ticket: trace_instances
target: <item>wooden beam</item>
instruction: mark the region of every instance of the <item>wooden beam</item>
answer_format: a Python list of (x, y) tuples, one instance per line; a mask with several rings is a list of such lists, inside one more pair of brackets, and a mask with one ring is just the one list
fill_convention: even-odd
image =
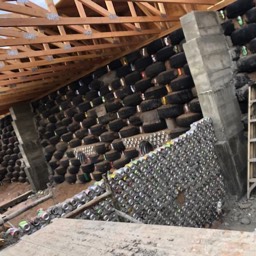
[(67, 65), (60, 65), (58, 66), (56, 65), (52, 67), (44, 68), (40, 68), (37, 70), (33, 71), (15, 72), (10, 73), (7, 71), (5, 75), (0, 74), (0, 80), (5, 79), (15, 78), (20, 77), (26, 77), (32, 75), (38, 74), (42, 74), (51, 73), (57, 71), (63, 71), (67, 70), (71, 71), (75, 69), (77, 70), (84, 69), (84, 67), (78, 66), (76, 65), (78, 64), (71, 64)]
[(151, 4), (142, 2), (141, 5), (147, 8), (151, 13), (155, 15), (162, 16), (162, 13), (159, 11), (161, 10), (159, 10), (152, 5)]
[[(110, 1), (105, 1), (105, 3), (107, 7), (108, 11), (112, 14), (110, 14), (107, 16), (113, 15), (111, 16), (115, 17), (117, 16), (115, 10), (113, 3)], [(109, 24), (110, 31), (117, 31), (117, 29), (116, 25), (112, 24)], [(115, 38), (115, 42), (120, 43), (120, 39), (119, 38)], [(132, 30), (133, 30), (136, 28), (133, 26)]]
[(6, 54), (0, 54), (0, 61), (18, 59), (26, 58), (31, 57), (39, 57), (51, 55), (58, 55), (71, 53), (80, 52), (92, 51), (97, 50), (108, 49), (119, 48), (125, 46), (129, 46), (133, 47), (134, 43), (124, 43), (120, 44), (102, 44), (94, 45), (82, 46), (72, 47), (69, 49), (54, 49), (39, 51), (33, 51), (33, 50), (25, 52), (21, 52), (16, 55), (9, 55), (5, 53)]
[(0, 2), (0, 10), (14, 13), (26, 15), (34, 17), (44, 17), (45, 15), (44, 13), (40, 11), (33, 8), (31, 8), (14, 4)]
[(52, 77), (35, 81), (31, 81), (26, 83), (23, 83), (15, 87), (0, 87), (0, 94), (4, 92), (10, 93), (14, 93), (24, 91), (41, 88), (43, 86), (48, 85), (45, 87), (52, 87), (52, 84), (57, 83), (55, 82), (61, 83), (64, 81), (68, 80), (66, 75), (58, 78), (55, 77)]
[[(86, 34), (91, 35), (89, 34), (100, 32), (94, 29), (89, 25), (83, 25), (83, 27), (76, 25), (70, 25), (68, 27), (82, 34)], [(87, 16), (83, 5), (79, 0), (75, 0), (75, 4), (80, 17), (81, 18), (87, 18)], [(103, 40), (106, 42), (112, 43), (114, 42), (113, 39), (109, 38)], [(96, 45), (97, 44), (97, 40), (95, 39), (91, 41), (93, 42), (92, 43)]]
[[(12, 29), (9, 27), (7, 28), (0, 28), (0, 34), (1, 36), (12, 37), (18, 37), (20, 38), (24, 37), (24, 32), (19, 31), (16, 29)], [(0, 25), (1, 27), (1, 23)]]
[[(33, 81), (21, 84), (18, 86), (12, 88), (6, 87), (0, 87), (0, 94), (1, 96), (3, 92), (7, 93), (4, 95), (14, 94), (17, 92), (25, 92), (32, 91), (32, 89), (44, 89), (48, 87), (52, 87), (53, 82), (55, 84), (58, 82), (64, 81), (66, 80), (65, 77), (62, 79), (48, 78), (44, 80), (42, 78), (41, 81)], [(18, 94), (17, 96), (19, 96)]]
[[(159, 9), (161, 13), (161, 16), (167, 16), (167, 10), (166, 12), (165, 4), (163, 3), (159, 3), (157, 4)], [(163, 27), (167, 28), (171, 26), (171, 24), (167, 22), (165, 23), (160, 23), (162, 26)]]
[[(87, 16), (82, 3), (78, 0), (75, 0), (75, 4), (78, 12), (81, 18), (87, 18)], [(84, 25), (84, 28), (87, 33), (91, 33), (90, 32), (92, 33), (92, 30), (90, 25)]]
[[(45, 37), (49, 36), (47, 35), (43, 32), (42, 33), (41, 28), (37, 30), (36, 29), (36, 28), (31, 27), (27, 26), (26, 29), (30, 33), (36, 36), (37, 37)], [(62, 43), (53, 43), (49, 42), (49, 44), (53, 44), (52, 45), (57, 47), (60, 48), (64, 48), (64, 44)], [(54, 35), (57, 35), (56, 32), (53, 32)], [(20, 39), (24, 39), (25, 38), (23, 34), (23, 37)], [(30, 39), (31, 41), (34, 39)], [(29, 18), (30, 20), (32, 19), (30, 18)], [(45, 50), (45, 47), (44, 48)]]
[(179, 21), (180, 16), (167, 16), (162, 17), (158, 16), (143, 16), (131, 17), (127, 16), (119, 17), (112, 19), (108, 17), (101, 17), (75, 18), (69, 17), (71, 18), (65, 17), (61, 18), (58, 20), (49, 20), (45, 18), (36, 18), (30, 19), (32, 18), (0, 18), (0, 27), (25, 27), (48, 26), (71, 25), (90, 25), (107, 24), (105, 25), (111, 24), (134, 23), (143, 23), (160, 22), (164, 22)]
[(42, 66), (46, 66), (53, 65), (57, 63), (71, 62), (78, 61), (82, 61), (90, 59), (101, 58), (104, 56), (111, 56), (115, 55), (115, 52), (112, 52), (108, 53), (102, 53), (98, 55), (99, 54), (91, 54), (76, 56), (64, 57), (60, 58), (56, 58), (51, 61), (46, 60), (42, 60), (31, 62), (20, 63), (9, 65), (5, 65), (4, 67), (0, 68), (0, 71), (5, 71), (18, 69), (23, 68), (30, 68)]
[[(129, 9), (131, 13), (132, 17), (137, 17), (137, 15), (135, 7), (133, 2), (129, 1), (128, 4)], [(136, 28), (139, 30), (141, 30), (141, 28), (140, 23), (135, 23)]]
[[(12, 90), (0, 93), (0, 100), (3, 95), (6, 99), (13, 97), (18, 97), (22, 95), (20, 94), (32, 93), (36, 91), (45, 91), (51, 89), (53, 89), (60, 84), (60, 83), (69, 80), (64, 78), (64, 79), (55, 80), (50, 83), (48, 81), (44, 81), (42, 80), (40, 84), (37, 81), (35, 84), (31, 83), (24, 85), (24, 87), (20, 87), (12, 88)], [(2, 102), (2, 100), (1, 99), (0, 106)], [(1, 90), (5, 88), (0, 88)]]
[[(50, 89), (48, 88), (47, 84), (43, 84), (44, 86), (37, 89), (33, 89), (33, 91), (26, 90), (24, 91), (20, 91), (17, 95), (17, 92), (8, 93), (0, 94), (0, 106), (5, 106), (3, 105), (8, 104), (16, 102), (18, 99), (25, 100), (26, 100), (28, 96), (28, 98), (31, 99), (30, 95), (36, 96), (36, 93), (38, 96), (38, 93), (43, 93)], [(52, 87), (54, 87), (53, 85)]]
[[(82, 2), (82, 4), (88, 7), (97, 13), (105, 17), (109, 17), (111, 19), (115, 19), (117, 17), (115, 12), (113, 7), (112, 9), (111, 7), (112, 12), (108, 10), (107, 10), (100, 5), (90, 0), (78, 0)], [(134, 25), (130, 24), (124, 24), (129, 22), (123, 22), (123, 24), (122, 24), (125, 28), (134, 30), (137, 28)], [(110, 7), (110, 3), (106, 3), (107, 7)], [(110, 22), (109, 24), (111, 24)]]
[(159, 34), (161, 30), (151, 29), (147, 29), (149, 30), (137, 31), (126, 31), (108, 32), (96, 33), (90, 36), (78, 34), (62, 36), (61, 35), (57, 36), (38, 37), (34, 39), (27, 39), (23, 38), (15, 39), (0, 39), (0, 47), (3, 46), (12, 46), (29, 44), (30, 45), (32, 44), (49, 43), (66, 41), (87, 40), (104, 38), (115, 37), (125, 37), (140, 36), (154, 34)]
[[(32, 76), (28, 76), (20, 78), (5, 80), (0, 80), (0, 87), (5, 86), (7, 86), (13, 84), (17, 85), (23, 83), (27, 82), (40, 80), (48, 78), (54, 78), (52, 77), (59, 78), (66, 77), (70, 77), (70, 73), (68, 72), (63, 71), (59, 71), (57, 72), (45, 73)], [(77, 75), (80, 73), (75, 71), (74, 69), (74, 74), (72, 71), (72, 75)]]
[[(108, 0), (105, 0), (105, 3), (109, 12), (113, 15), (115, 16), (113, 17), (117, 17), (117, 16), (114, 6), (113, 2)], [(124, 27), (129, 30), (129, 29), (133, 30), (137, 30), (136, 29), (135, 25), (134, 25), (130, 23), (129, 24), (123, 23), (124, 24), (120, 24)], [(111, 25), (109, 26), (113, 26), (115, 25)], [(115, 30), (115, 27), (114, 28)]]
[(209, 5), (213, 5), (220, 1), (216, 0), (111, 0), (114, 2), (125, 2), (130, 1), (135, 3), (139, 2), (154, 3), (168, 3), (185, 4), (192, 4)]
[(231, 4), (237, 1), (235, 0), (225, 0), (221, 1), (217, 1), (219, 2), (214, 5), (208, 8), (207, 10), (212, 11), (214, 11), (222, 9)]
[[(146, 16), (151, 17), (152, 17), (152, 13), (149, 11), (150, 10), (141, 4), (143, 3), (139, 3), (139, 2), (135, 4), (139, 7), (139, 8)], [(161, 24), (159, 24), (155, 22), (151, 24), (154, 25), (157, 29), (161, 29)]]
[(180, 5), (181, 7), (185, 12), (186, 13), (188, 13), (196, 9), (195, 6), (196, 5), (188, 4), (184, 4)]
[(36, 9), (43, 13), (48, 13), (48, 10), (30, 1), (26, 1), (28, 2), (25, 2), (25, 5), (34, 9)]
[(0, 94), (0, 108), (6, 109), (6, 105), (12, 106), (14, 104), (18, 102), (21, 102), (30, 101), (39, 95), (40, 95), (44, 94), (46, 90), (36, 90), (38, 91), (23, 93), (19, 93), (19, 96), (15, 97), (12, 95), (8, 97), (6, 96), (1, 96)]
[[(58, 15), (58, 13), (53, 1), (54, 0), (45, 0), (46, 3), (51, 13)], [(58, 29), (61, 36), (66, 35), (66, 32), (64, 27), (62, 26), (58, 26)], [(66, 47), (70, 47), (71, 46), (69, 42), (64, 42), (64, 44)]]

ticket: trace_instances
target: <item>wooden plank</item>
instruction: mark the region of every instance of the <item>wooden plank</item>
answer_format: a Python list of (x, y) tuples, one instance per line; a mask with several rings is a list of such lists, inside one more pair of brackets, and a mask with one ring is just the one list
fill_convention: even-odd
[(147, 8), (151, 13), (155, 15), (162, 16), (162, 13), (159, 11), (161, 10), (159, 10), (152, 5), (151, 4), (142, 2), (141, 5)]
[(32, 195), (34, 192), (31, 190), (27, 192), (7, 202), (3, 204), (0, 204), (0, 213), (1, 213), (5, 212), (8, 208), (16, 205), (19, 203), (23, 202), (23, 201), (27, 200), (28, 196)]
[[(70, 78), (70, 74), (68, 72), (60, 71), (59, 72), (47, 73), (37, 75), (33, 76), (24, 77), (15, 79), (3, 80), (0, 81), (0, 91), (8, 91), (8, 90), (1, 90), (1, 87), (5, 87), (5, 88), (6, 89), (12, 90), (13, 88), (6, 87), (7, 86), (11, 85), (15, 85), (18, 87), (22, 87), (27, 84), (25, 83), (28, 82), (32, 82), (34, 83), (42, 81), (42, 79), (46, 80), (50, 82), (52, 78), (57, 79), (66, 78)], [(75, 72), (75, 69), (73, 73), (72, 71), (72, 75), (78, 75), (79, 73), (80, 72)], [(48, 79), (50, 80), (47, 80)]]
[[(113, 2), (108, 0), (105, 0), (105, 3), (109, 12), (113, 15), (115, 16), (113, 17), (117, 17), (117, 16), (114, 6)], [(128, 30), (136, 30), (136, 28), (133, 24), (129, 23), (129, 24), (124, 23), (122, 24), (121, 25)], [(115, 32), (115, 30), (116, 30), (114, 25), (110, 24), (110, 26), (113, 26)]]
[[(27, 28), (26, 26), (26, 30), (30, 31), (28, 32), (32, 34), (34, 34), (37, 38), (38, 36), (42, 37), (46, 37), (48, 36), (44, 34), (46, 33), (41, 32), (41, 29), (35, 30), (37, 29), (28, 26)], [(52, 42), (54, 43), (49, 42), (49, 44), (53, 44), (52, 45), (60, 48), (64, 48), (64, 44), (62, 43), (58, 43)], [(56, 35), (56, 32), (52, 33), (55, 35)], [(31, 41), (33, 40), (32, 38)], [(23, 37), (24, 39), (24, 36)], [(45, 50), (45, 47), (44, 48)]]
[[(37, 82), (37, 81), (26, 84), (23, 85), (18, 87), (12, 88), (8, 88), (1, 87), (0, 90), (0, 95), (5, 97), (7, 100), (7, 96), (15, 96), (14, 99), (17, 96), (20, 96), (20, 93), (30, 93), (35, 91), (42, 90), (44, 91), (50, 88), (52, 88), (53, 84), (60, 83), (64, 81), (64, 79), (60, 79), (58, 80), (52, 79), (48, 79), (50, 80), (44, 80)], [(6, 91), (4, 91), (4, 90), (6, 89), (10, 89)], [(65, 80), (69, 80), (67, 79), (65, 79)]]
[[(131, 13), (132, 17), (137, 17), (136, 9), (135, 8), (134, 3), (130, 1), (128, 1), (128, 6)], [(141, 28), (140, 23), (135, 23), (136, 28), (140, 30)]]
[(156, 3), (168, 3), (185, 4), (192, 4), (209, 5), (213, 5), (221, 1), (217, 0), (111, 0), (114, 2), (125, 2), (129, 1), (134, 2), (139, 2)]
[[(46, 4), (47, 4), (48, 8), (49, 9), (51, 13), (58, 15), (58, 13), (53, 1), (54, 0), (45, 0)], [(61, 36), (66, 35), (66, 32), (64, 26), (58, 26), (58, 29)], [(70, 47), (71, 46), (69, 42), (64, 42), (64, 44), (66, 47)]]
[[(42, 74), (51, 73), (57, 71), (62, 71), (69, 70), (71, 71), (75, 69), (75, 70), (79, 70), (84, 69), (84, 67), (78, 66), (76, 65), (78, 64), (71, 64), (67, 65), (60, 65), (58, 66), (56, 65), (52, 67), (42, 68), (41, 67), (34, 71), (33, 70), (29, 71), (25, 71), (21, 73), (17, 72), (14, 72), (2, 75), (1, 73), (0, 75), (0, 79), (7, 79), (21, 77), (25, 77), (38, 74)], [(9, 72), (8, 70), (7, 72)]]
[(86, 35), (76, 34), (72, 35), (60, 36), (62, 35), (56, 36), (38, 37), (34, 39), (30, 40), (31, 39), (0, 39), (0, 47), (3, 46), (12, 46), (30, 44), (50, 43), (57, 42), (66, 41), (87, 40), (104, 38), (115, 37), (125, 37), (140, 36), (153, 34), (157, 34), (161, 31), (154, 29), (147, 29), (149, 30), (137, 31), (124, 31), (108, 32), (96, 33), (88, 36)]
[[(73, 25), (67, 25), (67, 28), (69, 28), (75, 31), (83, 34), (85, 32), (83, 28), (84, 27)], [(27, 5), (35, 8), (39, 8), (46, 13), (44, 14), (46, 15), (48, 11), (41, 7), (32, 3), (29, 0), (29, 2), (25, 4)], [(104, 40), (104, 41), (112, 43), (112, 40), (111, 39), (108, 39)], [(91, 29), (93, 33), (94, 32), (100, 32), (96, 30), (94, 30), (96, 29)], [(63, 17), (66, 17), (64, 16), (66, 15), (62, 14)], [(79, 1), (77, 0), (76, 1), (75, 3)], [(81, 14), (80, 17), (82, 17)], [(86, 16), (87, 15), (83, 16), (86, 17)], [(80, 2), (79, 3), (82, 5)], [(85, 27), (87, 26), (86, 24)]]
[[(152, 13), (149, 11), (150, 10), (141, 4), (143, 3), (136, 2), (136, 4), (139, 8), (146, 16), (151, 17), (152, 17)], [(154, 25), (156, 28), (161, 29), (161, 24), (159, 24), (155, 22), (151, 25)]]
[[(161, 16), (167, 16), (167, 13), (164, 3), (158, 3), (158, 7), (161, 13)], [(167, 23), (160, 23), (162, 26), (163, 27), (167, 28), (171, 26), (171, 24), (166, 22)]]
[[(87, 16), (82, 3), (78, 0), (75, 0), (76, 7), (78, 11), (80, 17), (82, 18), (86, 18)], [(92, 32), (91, 26), (89, 25), (84, 25), (84, 29), (88, 32)]]
[(254, 233), (223, 230), (204, 229), (154, 225), (148, 225), (129, 223), (94, 221), (90, 221), (75, 219), (55, 219), (53, 223), (38, 231), (32, 235), (23, 237), (21, 241), (13, 246), (3, 250), (3, 255), (8, 256), (35, 256), (33, 255), (41, 256), (50, 255), (61, 256), (65, 255), (74, 256), (80, 255), (87, 256), (102, 256), (125, 255), (129, 256), (136, 255), (168, 255), (173, 256), (184, 255), (189, 256), (208, 255), (229, 256), (256, 255), (255, 244), (255, 237)]
[(225, 0), (221, 1), (217, 1), (219, 2), (214, 5), (208, 8), (209, 11), (214, 11), (222, 9), (231, 4), (237, 1), (235, 0)]
[(71, 62), (78, 61), (82, 61), (92, 59), (100, 58), (104, 57), (111, 56), (115, 55), (115, 52), (109, 53), (93, 54), (89, 54), (77, 56), (64, 57), (60, 58), (56, 58), (51, 61), (46, 60), (42, 60), (30, 62), (26, 62), (22, 63), (21, 62), (16, 64), (6, 65), (4, 67), (0, 68), (0, 71), (5, 71), (18, 69), (23, 68), (32, 68), (36, 66), (36, 67), (53, 65), (58, 63)]
[(196, 10), (196, 6), (195, 6), (191, 4), (182, 4), (181, 6), (186, 13), (188, 13), (194, 10)]
[(31, 92), (34, 90), (42, 89), (44, 91), (51, 89), (52, 89), (54, 84), (59, 84), (63, 82), (67, 81), (70, 79), (68, 77), (62, 76), (64, 77), (52, 78), (48, 78), (44, 80), (40, 80), (32, 81), (21, 84), (18, 85), (20, 86), (12, 87), (0, 87), (0, 96), (6, 96), (4, 97), (10, 96), (14, 96), (14, 98), (21, 95), (17, 93), (25, 92), (23, 93)]
[[(111, 1), (107, 1), (105, 0), (105, 4), (110, 14), (109, 13), (108, 17), (115, 17), (117, 16), (115, 10), (113, 3)], [(112, 24), (109, 24), (110, 31), (116, 31), (118, 30), (116, 25)], [(115, 42), (120, 43), (121, 41), (121, 39), (117, 38), (115, 38)], [(130, 25), (133, 26), (132, 30), (136, 29), (135, 28), (135, 26), (134, 25)], [(127, 27), (125, 28), (129, 30), (129, 28)], [(125, 23), (124, 25), (126, 25)]]
[[(60, 83), (64, 81), (64, 79), (62, 80), (60, 79), (59, 81), (55, 81), (51, 83), (50, 83), (46, 81), (41, 81), (41, 84), (37, 85), (33, 87), (32, 85), (26, 88), (21, 88), (17, 87), (12, 90), (8, 92), (2, 93), (0, 95), (0, 105), (4, 105), (6, 102), (10, 102), (14, 101), (18, 98), (29, 95), (29, 94), (33, 94), (37, 92), (44, 92), (51, 89), (52, 88)], [(68, 79), (65, 79), (65, 81), (68, 81)]]
[(31, 8), (14, 4), (0, 2), (0, 10), (1, 10), (14, 13), (26, 15), (36, 17), (44, 17), (45, 15), (44, 13), (40, 11), (33, 8)]
[(24, 32), (18, 31), (14, 29), (12, 29), (8, 27), (9, 28), (0, 28), (0, 34), (1, 36), (12, 37), (17, 37), (21, 38), (24, 37)]
[(54, 49), (39, 51), (35, 51), (31, 50), (27, 52), (22, 52), (17, 55), (0, 54), (0, 61), (9, 60), (19, 59), (31, 57), (41, 57), (51, 55), (59, 55), (77, 52), (82, 52), (98, 50), (109, 49), (119, 48), (125, 46), (129, 46), (133, 47), (134, 43), (123, 43), (121, 44), (102, 44), (83, 46), (72, 47), (69, 49)]
[(111, 24), (134, 23), (143, 23), (160, 22), (164, 22), (179, 21), (180, 16), (171, 15), (163, 16), (165, 17), (159, 16), (155, 16), (141, 16), (131, 17), (127, 16), (117, 17), (113, 19), (108, 17), (94, 17), (80, 18), (64, 17), (57, 20), (49, 20), (45, 18), (32, 18), (34, 19), (28, 18), (0, 18), (1, 27), (25, 27), (48, 26), (71, 25), (92, 25), (107, 24), (105, 25)]
[[(0, 80), (0, 88), (4, 86), (8, 86), (12, 84), (14, 84), (17, 86), (19, 86), (19, 84), (22, 84), (27, 82), (36, 81), (43, 79), (52, 78), (58, 78), (65, 77), (69, 78), (70, 76), (70, 74), (67, 74), (67, 72), (61, 71), (57, 72), (49, 73), (46, 73), (33, 76), (24, 77), (15, 79), (4, 80)], [(75, 72), (71, 75), (77, 75), (80, 73), (78, 72)]]
[[(108, 17), (111, 19), (116, 19), (117, 16), (116, 15), (113, 4), (111, 1), (105, 1), (106, 5), (108, 9), (109, 10), (107, 10), (100, 5), (90, 0), (79, 0), (82, 4), (86, 6), (103, 16)], [(130, 24), (125, 24), (130, 22), (123, 22), (123, 24), (121, 23), (125, 28), (135, 30), (136, 28), (134, 25)], [(113, 27), (110, 28), (113, 29)], [(109, 24), (111, 24), (110, 22)]]
[(47, 88), (42, 88), (34, 89), (33, 92), (28, 91), (24, 92), (19, 92), (18, 96), (16, 93), (15, 95), (11, 94), (4, 95), (0, 95), (0, 106), (5, 106), (9, 104), (13, 104), (17, 102), (30, 100), (37, 96), (37, 95), (42, 93), (50, 89), (46, 87)]
[(27, 1), (25, 4), (25, 5), (34, 9), (36, 9), (43, 13), (49, 13), (47, 12), (49, 11), (44, 8), (38, 5), (37, 4), (30, 1)]
[(36, 88), (32, 88), (30, 91), (28, 88), (24, 89), (15, 89), (12, 91), (0, 94), (0, 106), (2, 106), (8, 103), (16, 102), (18, 100), (16, 99), (21, 99), (25, 97), (32, 95), (30, 94), (36, 95), (37, 93), (41, 93), (46, 91), (53, 87), (53, 86), (57, 84), (57, 83), (50, 84), (46, 82), (42, 82), (41, 85)]

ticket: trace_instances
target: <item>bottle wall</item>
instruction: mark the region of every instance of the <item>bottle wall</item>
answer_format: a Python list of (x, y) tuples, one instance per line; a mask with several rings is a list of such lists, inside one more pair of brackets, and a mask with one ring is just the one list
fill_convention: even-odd
[[(135, 160), (112, 174), (108, 175), (109, 184), (114, 193), (115, 202), (115, 207), (142, 223), (149, 224), (170, 225), (192, 227), (202, 227), (211, 225), (221, 215), (225, 194), (223, 179), (217, 157), (214, 150), (215, 138), (213, 127), (210, 119), (206, 118), (198, 122), (194, 123), (189, 131), (146, 155)], [(31, 222), (23, 220), (21, 226), (15, 230), (19, 233), (18, 238), (24, 234), (30, 234), (50, 223), (52, 219), (62, 217), (98, 196), (106, 192), (105, 183), (101, 181), (95, 183), (87, 189), (61, 203), (53, 206), (45, 210), (40, 209), (37, 215)], [(77, 218), (92, 220), (113, 221), (120, 221), (115, 212), (112, 199), (108, 198), (81, 213)], [(7, 231), (6, 237), (11, 235)]]

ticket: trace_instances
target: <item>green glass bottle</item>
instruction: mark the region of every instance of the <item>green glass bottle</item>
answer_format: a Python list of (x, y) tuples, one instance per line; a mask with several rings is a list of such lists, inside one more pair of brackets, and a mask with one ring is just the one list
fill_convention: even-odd
[(238, 16), (237, 19), (238, 24), (241, 26), (245, 25), (244, 24), (244, 21), (242, 17), (240, 16)]
[(176, 44), (174, 47), (175, 48), (173, 48), (176, 53), (179, 53), (179, 48)]
[(223, 11), (222, 9), (219, 13), (219, 14), (221, 18), (221, 19), (225, 20), (226, 17), (224, 9)]
[(248, 51), (246, 46), (242, 46), (241, 51), (242, 56), (247, 56), (248, 55)]

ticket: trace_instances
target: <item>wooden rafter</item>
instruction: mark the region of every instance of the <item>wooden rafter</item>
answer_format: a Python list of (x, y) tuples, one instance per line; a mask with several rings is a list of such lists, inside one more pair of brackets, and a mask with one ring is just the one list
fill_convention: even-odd
[(11, 55), (4, 53), (5, 54), (0, 54), (0, 61), (8, 60), (21, 59), (31, 57), (39, 57), (51, 55), (58, 55), (71, 53), (80, 52), (94, 51), (96, 50), (109, 49), (118, 48), (123, 46), (127, 46), (132, 44), (134, 43), (123, 43), (121, 44), (104, 44), (90, 45), (82, 46), (72, 47), (68, 49), (55, 49), (45, 50), (39, 51), (41, 50), (34, 51), (32, 50), (28, 52), (23, 52), (19, 53), (16, 55)]
[(194, 4), (209, 5), (213, 5), (221, 1), (215, 0), (112, 0), (112, 2), (126, 2), (128, 1), (137, 3), (136, 2), (156, 3), (165, 3), (186, 4)]
[[(179, 17), (193, 10), (216, 10), (224, 7), (234, 1), (228, 0), (119, 0), (62, 0), (55, 6), (52, 0), (45, 0), (47, 8), (40, 6), (34, 1), (0, 0), (0, 9), (9, 13), (0, 14), (0, 112), (8, 111), (8, 107), (17, 102), (39, 98), (43, 95), (74, 81), (95, 70), (99, 67), (107, 64), (111, 61), (145, 45), (158, 38), (166, 35), (175, 30), (179, 27)], [(178, 13), (172, 10), (179, 10)]]
[[(71, 25), (88, 25), (111, 24), (134, 23), (146, 23), (159, 22), (178, 21), (180, 16), (156, 16), (150, 15), (152, 16), (118, 17), (114, 19), (107, 17), (99, 17), (77, 18), (61, 18), (55, 21), (53, 20), (49, 20), (45, 18), (33, 18), (32, 20), (29, 18), (0, 18), (1, 27), (27, 27), (44, 26), (48, 26)], [(157, 9), (152, 6), (152, 10), (153, 8), (158, 14), (162, 13), (159, 11), (157, 12)]]
[(61, 35), (57, 36), (37, 37), (33, 39), (20, 38), (18, 39), (0, 39), (0, 47), (6, 46), (6, 45), (10, 46), (23, 45), (34, 43), (33, 44), (47, 43), (56, 42), (66, 41), (87, 40), (98, 39), (102, 38), (117, 37), (127, 37), (140, 36), (153, 34), (157, 34), (161, 31), (154, 29), (147, 29), (149, 30), (137, 31), (124, 31), (108, 32), (96, 33), (89, 36), (80, 34), (67, 35), (63, 36)]

